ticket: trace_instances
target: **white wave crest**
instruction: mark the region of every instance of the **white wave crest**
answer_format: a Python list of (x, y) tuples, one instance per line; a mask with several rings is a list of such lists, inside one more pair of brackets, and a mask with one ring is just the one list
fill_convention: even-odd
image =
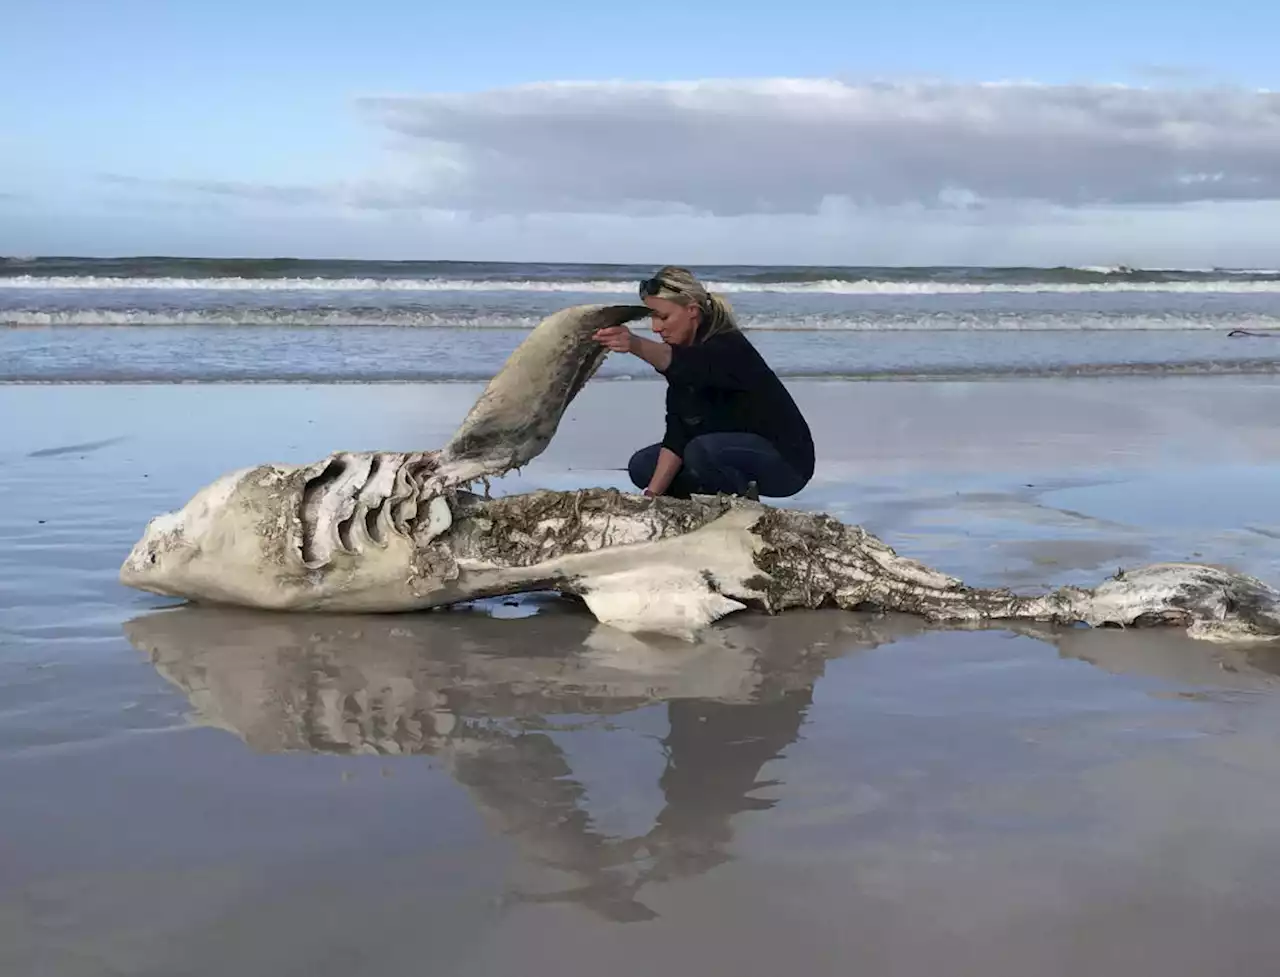
[(140, 310), (124, 309), (25, 310), (0, 310), (0, 325), (15, 327), (171, 327), (176, 326), (242, 328), (247, 329), (267, 327), (307, 328), (324, 327), (393, 327), (435, 329), (531, 329), (539, 322), (539, 316), (501, 315), (473, 316), (412, 310), (390, 309), (373, 313), (330, 309), (308, 310), (268, 309), (203, 310)]
[[(63, 310), (0, 310), (0, 327), (21, 328), (61, 327), (102, 328), (218, 328), (251, 330), (257, 328), (394, 328), (436, 330), (529, 330), (540, 320), (536, 315), (501, 314), (474, 315), (406, 309), (348, 311), (340, 309), (275, 309), (169, 310), (89, 309)], [(752, 332), (877, 333), (908, 332), (1224, 332), (1231, 329), (1280, 330), (1280, 316), (1250, 315), (1106, 314), (1074, 311), (1068, 314), (1002, 314), (952, 312), (929, 314), (830, 314), (779, 316), (766, 314), (742, 315), (742, 328)]]
[[(61, 290), (257, 292), (279, 293), (296, 292), (447, 292), (492, 293), (513, 292), (580, 293), (635, 297), (635, 283), (618, 281), (508, 280), (381, 278), (209, 278), (70, 276), (13, 276), (0, 278), (0, 289), (52, 291)], [(1226, 277), (1207, 281), (1139, 282), (1123, 281), (1083, 283), (1053, 282), (996, 283), (865, 280), (828, 280), (797, 282), (708, 282), (709, 289), (726, 293), (769, 293), (859, 295), (950, 295), (1000, 293), (1280, 293), (1280, 280), (1255, 281)]]

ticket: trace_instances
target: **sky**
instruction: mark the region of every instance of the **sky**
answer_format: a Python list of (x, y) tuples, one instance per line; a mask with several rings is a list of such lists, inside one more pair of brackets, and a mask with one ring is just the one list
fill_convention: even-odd
[(487, 2), (230, 0), (214, 3), (132, 0), (0, 0), (0, 254), (254, 256), (689, 263), (1280, 266), (1280, 115), (1279, 4), (1251, 2), (900, 0), (894, 4), (703, 2)]

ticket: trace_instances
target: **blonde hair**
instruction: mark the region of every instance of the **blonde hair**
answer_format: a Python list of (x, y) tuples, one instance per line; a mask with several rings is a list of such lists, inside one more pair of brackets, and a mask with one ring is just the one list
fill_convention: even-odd
[(639, 291), (642, 298), (651, 296), (668, 300), (684, 306), (697, 305), (703, 314), (694, 341), (701, 342), (719, 334), (737, 331), (738, 326), (732, 307), (722, 295), (709, 292), (701, 282), (687, 269), (674, 266), (664, 266), (650, 278), (640, 283)]

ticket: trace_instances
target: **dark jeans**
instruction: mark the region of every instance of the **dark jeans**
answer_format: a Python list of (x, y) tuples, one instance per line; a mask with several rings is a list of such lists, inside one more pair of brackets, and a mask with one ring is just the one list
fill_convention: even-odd
[[(684, 450), (682, 466), (665, 494), (678, 498), (687, 498), (692, 494), (714, 495), (721, 492), (741, 496), (747, 493), (749, 483), (755, 482), (759, 496), (790, 497), (804, 488), (807, 480), (797, 473), (768, 440), (758, 435), (746, 433), (717, 433), (699, 436), (689, 441)], [(635, 486), (642, 489), (648, 486), (654, 472), (662, 444), (654, 444), (637, 451), (630, 460), (629, 475)]]

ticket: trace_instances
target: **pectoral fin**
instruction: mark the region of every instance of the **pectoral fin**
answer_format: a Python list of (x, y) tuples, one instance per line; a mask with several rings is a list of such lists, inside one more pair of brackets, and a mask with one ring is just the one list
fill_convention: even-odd
[(634, 321), (650, 314), (647, 307), (586, 305), (567, 308), (543, 320), (511, 355), (491, 381), (442, 453), (438, 478), (458, 484), (496, 476), (525, 465), (544, 451), (557, 429), (566, 408), (603, 362), (607, 350), (592, 338), (597, 330)]

